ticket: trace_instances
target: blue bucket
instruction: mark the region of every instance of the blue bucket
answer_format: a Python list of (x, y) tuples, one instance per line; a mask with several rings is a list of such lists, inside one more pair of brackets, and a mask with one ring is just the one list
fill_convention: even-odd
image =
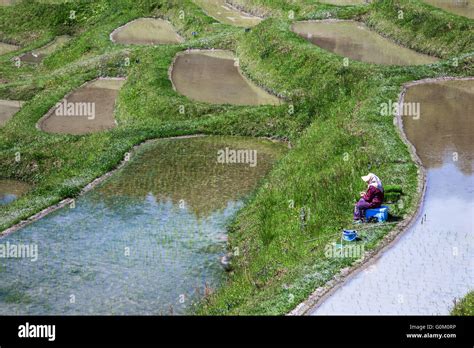
[(356, 239), (357, 237), (357, 231), (355, 230), (343, 230), (343, 240), (348, 241), (352, 241)]

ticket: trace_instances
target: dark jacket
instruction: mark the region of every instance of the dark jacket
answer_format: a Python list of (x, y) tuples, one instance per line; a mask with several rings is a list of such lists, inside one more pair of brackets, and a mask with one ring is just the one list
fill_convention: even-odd
[(383, 191), (382, 191), (377, 188), (373, 186), (370, 186), (367, 191), (365, 195), (362, 198), (369, 203), (370, 203), (370, 208), (375, 208), (380, 207), (383, 202), (384, 198), (384, 194)]

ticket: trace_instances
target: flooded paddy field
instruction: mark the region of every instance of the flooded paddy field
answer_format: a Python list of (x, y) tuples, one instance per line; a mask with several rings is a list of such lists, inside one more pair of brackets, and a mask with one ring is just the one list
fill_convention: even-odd
[(0, 206), (6, 205), (14, 201), (24, 194), (30, 189), (30, 185), (21, 181), (16, 180), (4, 179), (0, 179)]
[(402, 116), (403, 126), (408, 139), (415, 147), (417, 153), (426, 169), (427, 187), (424, 201), (417, 219), (412, 226), (386, 251), (373, 264), (350, 279), (325, 300), (312, 314), (317, 315), (355, 314), (430, 315), (448, 315), (455, 301), (473, 290), (474, 274), (472, 263), (474, 217), (474, 176), (474, 145), (472, 141), (474, 130), (474, 80), (452, 80), (417, 84), (408, 87), (404, 103), (420, 103), (421, 117)]
[[(274, 162), (286, 152), (286, 146), (269, 141), (235, 137), (194, 137), (158, 140), (142, 145), (129, 163), (112, 177), (77, 200), (74, 207), (63, 208), (1, 239), (1, 244), (37, 246), (37, 259), (1, 259), (0, 314), (156, 314), (183, 313), (210, 288), (215, 289), (222, 281), (225, 273), (218, 260), (226, 251), (226, 226), (243, 204), (243, 199), (256, 188), (263, 176), (269, 172)], [(231, 161), (233, 150), (246, 151), (248, 161)]]
[(21, 107), (23, 102), (22, 101), (4, 100), (0, 100), (0, 127), (4, 126), (10, 118), (12, 118), (15, 113), (19, 111)]
[(257, 86), (241, 74), (237, 63), (232, 52), (219, 50), (197, 50), (180, 53), (177, 55), (172, 68), (171, 74), (171, 79), (176, 90), (180, 93), (194, 100), (216, 104), (255, 105), (263, 105), (267, 104), (276, 105), (280, 103), (279, 99)]
[(135, 45), (146, 45), (169, 44), (178, 44), (184, 42), (184, 39), (180, 36), (169, 22), (165, 20), (157, 18), (140, 18), (130, 22), (114, 31), (110, 36), (111, 40), (116, 43)]
[(422, 0), (425, 2), (436, 7), (438, 7), (448, 12), (474, 19), (474, 0)]
[(248, 14), (242, 12), (238, 9), (228, 3), (224, 0), (193, 0), (198, 6), (202, 7), (207, 15), (214, 18), (220, 22), (227, 24), (244, 27), (251, 27), (256, 25), (262, 21), (262, 18), (261, 18)]
[(66, 44), (71, 38), (65, 35), (64, 36), (60, 36), (56, 38), (50, 43), (38, 49), (24, 54), (19, 57), (22, 62), (33, 63), (41, 63), (44, 58), (48, 55), (52, 53)]
[(372, 31), (364, 24), (356, 21), (336, 20), (327, 20), (323, 21), (306, 21), (293, 24), (292, 30), (312, 43), (324, 49), (345, 57), (355, 60), (371, 63), (387, 65), (417, 65), (434, 63), (438, 60), (437, 58), (422, 54), (397, 44)]
[[(411, 83), (405, 100), (422, 103), (420, 119), (406, 118), (405, 131), (415, 143), (427, 171), (420, 170), (393, 122), (397, 97), (404, 83), (431, 78), (474, 76), (474, 34), (471, 20), (420, 0), (381, 1), (349, 0), (26, 0), (12, 6), (0, 7), (0, 41), (14, 46), (0, 57), (0, 100), (0, 140), (0, 179), (18, 179), (31, 186), (20, 191), (18, 183), (6, 182), (0, 197), (0, 314), (107, 314), (112, 315), (193, 314), (197, 316), (307, 314), (352, 311), (359, 313), (448, 313), (453, 303), (473, 287), (467, 254), (472, 248), (472, 228), (463, 217), (472, 215), (472, 163), (465, 160), (470, 144), (462, 134), (471, 134), (465, 115), (458, 116), (458, 103), (470, 115), (471, 105), (463, 101), (471, 93), (469, 85), (437, 83), (422, 93)], [(388, 224), (353, 225), (353, 207), (359, 191), (367, 188), (360, 177), (374, 172), (388, 189), (384, 199), (391, 209)], [(313, 304), (334, 285), (327, 299), (357, 279), (358, 270), (369, 272), (355, 291), (337, 299), (335, 306), (315, 308)], [(36, 260), (2, 257), (2, 247), (6, 244), (37, 247)], [(340, 240), (343, 229), (359, 229), (355, 250), (346, 250)], [(428, 123), (425, 116), (444, 108), (445, 118)], [(425, 204), (418, 206), (425, 174), (429, 178)], [(263, 139), (284, 139), (291, 149), (269, 141)], [(454, 143), (445, 152), (443, 140)], [(425, 155), (420, 151), (427, 145), (432, 151)], [(416, 223), (415, 210), (423, 212)]]
[(84, 134), (103, 131), (115, 127), (116, 123), (114, 118), (115, 102), (120, 89), (126, 81), (124, 79), (112, 78), (102, 78), (87, 83), (67, 96), (62, 100), (43, 117), (38, 123), (38, 127), (45, 132), (71, 134)]

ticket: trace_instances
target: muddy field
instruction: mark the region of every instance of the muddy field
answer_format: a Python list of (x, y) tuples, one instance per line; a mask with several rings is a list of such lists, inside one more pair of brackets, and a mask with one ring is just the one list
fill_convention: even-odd
[(269, 104), (276, 105), (280, 103), (279, 99), (260, 88), (244, 77), (240, 72), (232, 52), (215, 50), (217, 51), (193, 51), (178, 55), (175, 60), (173, 68), (171, 72), (171, 78), (176, 89), (180, 93), (194, 100), (218, 104), (253, 105), (258, 105)]
[(76, 134), (83, 134), (103, 131), (115, 127), (116, 123), (114, 118), (115, 102), (120, 89), (125, 82), (123, 79), (100, 79), (85, 85), (64, 98), (59, 105), (54, 108), (43, 118), (39, 121), (38, 126), (42, 131), (53, 133)]
[(433, 63), (437, 61), (437, 58), (424, 55), (392, 42), (367, 28), (365, 24), (354, 21), (334, 21), (308, 21), (295, 23), (292, 27), (293, 31), (318, 46), (322, 48), (337, 54), (354, 60), (378, 64), (389, 65), (417, 65)]
[(122, 44), (139, 45), (175, 44), (184, 42), (184, 39), (178, 34), (170, 23), (164, 20), (155, 18), (141, 18), (128, 23), (115, 30), (110, 36), (112, 41)]

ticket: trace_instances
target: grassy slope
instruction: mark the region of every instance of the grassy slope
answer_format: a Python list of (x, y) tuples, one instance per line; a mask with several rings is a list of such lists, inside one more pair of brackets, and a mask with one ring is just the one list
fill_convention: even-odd
[[(93, 2), (101, 8), (94, 23), (77, 24), (75, 30), (78, 34), (65, 49), (48, 57), (44, 65), (36, 68), (26, 65), (17, 70), (9, 61), (11, 55), (2, 56), (2, 73), (0, 77), (10, 80), (10, 84), (0, 86), (0, 98), (24, 99), (29, 101), (7, 126), (2, 129), (0, 135), (0, 169), (3, 177), (13, 177), (33, 183), (35, 190), (0, 211), (0, 230), (68, 196), (74, 195), (90, 181), (116, 166), (125, 153), (135, 144), (151, 138), (203, 132), (220, 134), (238, 134), (259, 136), (268, 135), (286, 136), (297, 132), (309, 122), (302, 113), (298, 119), (287, 116), (285, 108), (262, 107), (256, 108), (228, 106), (215, 106), (202, 103), (195, 103), (175, 93), (167, 76), (168, 68), (176, 52), (188, 46), (164, 46), (156, 48), (137, 48), (111, 44), (107, 36), (116, 27), (136, 17), (157, 15), (171, 19), (180, 32), (189, 38), (192, 31), (198, 32), (198, 38), (206, 36), (206, 40), (197, 39), (188, 43), (194, 47), (227, 47), (234, 29), (212, 24), (213, 20), (205, 16), (200, 9), (189, 3), (183, 3), (181, 8), (172, 7), (172, 3), (116, 1)], [(68, 92), (79, 86), (86, 81), (99, 76), (128, 76), (128, 84), (122, 89), (117, 115), (120, 126), (112, 131), (86, 136), (52, 135), (37, 131), (35, 125), (38, 119)], [(38, 13), (37, 4), (30, 3), (21, 7), (0, 12), (1, 22), (5, 23), (18, 12)], [(28, 40), (21, 39), (24, 27), (4, 26), (5, 35), (14, 38), (19, 43), (28, 45)], [(48, 18), (31, 16), (32, 21), (37, 20), (40, 24), (32, 24), (31, 28), (40, 27)], [(179, 9), (183, 9), (187, 14), (184, 20), (177, 18)], [(48, 17), (53, 13), (70, 11), (58, 11), (49, 9), (46, 13)], [(185, 114), (179, 114), (179, 105), (185, 105)], [(21, 155), (21, 162), (15, 162), (15, 155), (18, 151)], [(128, 68), (125, 64), (125, 57), (130, 57), (131, 64)], [(43, 32), (44, 37), (50, 36), (51, 32)], [(87, 57), (84, 61), (79, 60), (83, 54)]]
[[(287, 137), (297, 146), (273, 169), (266, 184), (260, 188), (248, 206), (242, 210), (230, 228), (230, 249), (238, 248), (240, 256), (235, 259), (235, 271), (227, 284), (195, 309), (202, 314), (281, 314), (288, 311), (341, 268), (349, 264), (350, 260), (324, 258), (323, 250), (350, 222), (354, 194), (362, 189), (360, 176), (370, 170), (378, 173), (387, 184), (401, 184), (404, 190), (403, 205), (393, 207), (393, 213), (400, 216), (414, 209), (413, 195), (416, 183), (416, 169), (392, 124), (392, 118), (379, 116), (378, 107), (381, 102), (395, 101), (403, 82), (430, 76), (473, 74), (472, 57), (464, 57), (457, 68), (445, 62), (429, 67), (384, 68), (355, 62), (345, 69), (340, 58), (311, 45), (288, 30), (289, 22), (285, 19), (267, 20), (249, 32), (216, 23), (190, 2), (158, 1), (101, 0), (80, 5), (83, 18), (65, 27), (66, 18), (47, 25), (48, 18), (59, 13), (66, 15), (77, 3), (44, 7), (45, 15), (37, 15), (44, 5), (30, 3), (15, 9), (0, 9), (0, 23), (15, 23), (0, 27), (0, 37), (25, 45), (25, 51), (36, 44), (29, 36), (34, 35), (44, 42), (64, 32), (75, 37), (63, 50), (50, 56), (41, 67), (24, 66), (18, 69), (7, 63), (12, 54), (0, 57), (0, 78), (10, 80), (9, 85), (0, 86), (0, 98), (16, 98), (30, 100), (8, 125), (0, 130), (0, 170), (3, 176), (25, 180), (35, 184), (35, 190), (0, 211), (0, 230), (66, 197), (74, 196), (86, 184), (115, 166), (131, 146), (149, 138), (198, 133)], [(193, 102), (175, 93), (167, 76), (168, 68), (176, 52), (188, 47), (206, 47), (227, 48), (237, 51), (243, 70), (259, 83), (286, 97), (288, 104), (277, 107), (250, 107), (213, 105)], [(51, 135), (34, 130), (36, 121), (66, 93), (93, 77), (127, 75), (128, 81), (120, 93), (117, 115), (119, 127), (111, 131), (87, 136)], [(136, 17), (157, 15), (168, 18), (189, 41), (182, 45), (151, 48), (126, 47), (109, 43), (108, 35), (114, 28)], [(331, 13), (345, 18), (360, 17), (368, 11), (368, 7), (304, 6), (297, 15), (301, 18), (319, 18), (330, 8)], [(373, 248), (390, 227), (384, 227), (365, 234), (365, 248)], [(19, 13), (30, 18), (29, 33), (25, 38), (24, 26), (12, 19)], [(299, 213), (302, 207), (311, 211), (305, 230), (300, 230)], [(460, 43), (447, 47), (447, 55), (455, 55)], [(21, 152), (21, 162), (14, 162), (15, 152)], [(185, 115), (178, 113), (180, 104), (185, 106)], [(127, 56), (132, 63), (128, 68), (124, 63)], [(377, 130), (374, 137), (368, 133), (370, 128)], [(185, 18), (179, 18), (179, 10), (184, 10)], [(294, 113), (289, 113), (289, 103), (294, 106)], [(289, 208), (289, 200), (294, 200), (294, 208)], [(419, 43), (426, 38), (418, 35)]]
[(296, 19), (353, 18), (364, 22), (384, 36), (388, 37), (399, 43), (424, 53), (444, 58), (474, 51), (474, 21), (470, 19), (447, 12), (418, 0), (387, 0), (375, 1), (369, 6), (365, 5), (353, 6), (336, 6), (325, 4), (317, 4), (312, 0), (303, 0), (295, 2), (284, 0), (227, 0), (231, 3), (250, 12), (266, 16), (275, 15), (287, 17), (292, 10)]
[[(240, 256), (236, 257), (236, 269), (227, 285), (200, 307), (200, 313), (213, 314), (279, 314), (286, 313), (318, 286), (322, 285), (340, 269), (351, 262), (346, 259), (328, 259), (323, 256), (324, 245), (336, 240), (342, 228), (350, 225), (352, 204), (350, 197), (361, 188), (359, 174), (369, 170), (379, 173), (387, 184), (401, 184), (405, 191), (404, 206), (391, 208), (394, 214), (401, 216), (415, 209), (412, 200), (416, 182), (416, 171), (405, 148), (398, 139), (391, 118), (381, 117), (378, 113), (379, 103), (397, 100), (401, 83), (426, 77), (473, 74), (472, 57), (463, 59), (457, 69), (445, 61), (432, 67), (382, 68), (352, 62), (350, 69), (344, 69), (340, 58), (308, 44), (289, 31), (287, 22), (268, 20), (254, 30), (251, 37), (239, 41), (237, 48), (242, 64), (252, 71), (255, 79), (272, 88), (279, 87), (297, 97), (298, 107), (310, 106), (314, 107), (315, 120), (298, 141), (298, 145), (274, 172), (268, 185), (260, 190), (255, 199), (238, 217), (231, 230), (231, 250), (238, 249)], [(366, 250), (375, 246), (388, 229), (378, 229), (364, 235)], [(301, 231), (298, 217), (301, 207), (311, 211), (311, 218), (305, 229)], [(294, 200), (296, 208), (289, 208), (288, 200)], [(355, 17), (360, 15), (360, 8), (353, 8)], [(373, 135), (368, 133), (374, 127), (378, 132)], [(313, 11), (309, 18), (315, 18)]]
[[(438, 8), (429, 5), (420, 1), (400, 0), (379, 1), (373, 4), (373, 9), (364, 20), (370, 27), (404, 45), (424, 53), (444, 58), (448, 58), (456, 56), (462, 53), (472, 53), (474, 50), (474, 21), (470, 19), (446, 12)], [(400, 10), (403, 15), (403, 19), (399, 19)]]
[(474, 291), (473, 291), (469, 293), (455, 305), (452, 311), (451, 310), (451, 315), (462, 316), (474, 316)]

